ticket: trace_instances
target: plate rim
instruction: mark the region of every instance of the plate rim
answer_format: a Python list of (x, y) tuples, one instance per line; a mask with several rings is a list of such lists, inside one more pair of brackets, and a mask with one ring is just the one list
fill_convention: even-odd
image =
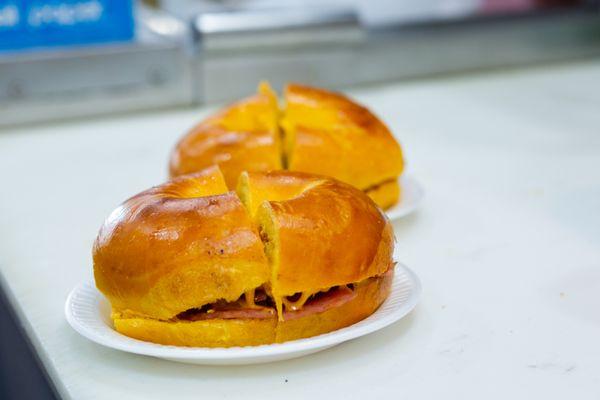
[(91, 282), (87, 281), (80, 282), (70, 292), (65, 303), (65, 316), (70, 326), (78, 333), (90, 341), (106, 347), (130, 353), (155, 357), (185, 360), (233, 360), (253, 358), (267, 358), (287, 354), (299, 353), (305, 351), (330, 347), (374, 332), (384, 328), (403, 318), (413, 310), (418, 302), (422, 293), (422, 285), (418, 276), (404, 264), (398, 263), (395, 269), (401, 269), (410, 282), (411, 290), (406, 300), (393, 312), (388, 315), (358, 327), (354, 325), (364, 321), (364, 319), (350, 326), (316, 336), (279, 343), (251, 346), (222, 348), (192, 347), (165, 345), (135, 339), (120, 334), (126, 341), (113, 340), (100, 335), (93, 329), (79, 321), (71, 311), (74, 303), (74, 298), (84, 289), (89, 288), (97, 293), (94, 295), (103, 296)]

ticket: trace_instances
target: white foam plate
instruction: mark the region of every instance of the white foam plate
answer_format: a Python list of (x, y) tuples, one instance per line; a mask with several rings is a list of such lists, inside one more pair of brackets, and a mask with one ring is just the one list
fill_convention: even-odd
[(395, 220), (403, 217), (415, 211), (423, 200), (424, 196), (424, 190), (417, 180), (407, 175), (403, 175), (399, 178), (399, 182), (401, 189), (401, 194), (400, 201), (385, 212), (390, 220)]
[(82, 283), (75, 287), (68, 297), (65, 306), (66, 319), (73, 328), (84, 337), (101, 345), (126, 352), (156, 357), (178, 362), (209, 365), (233, 365), (262, 363), (295, 358), (317, 352), (355, 338), (363, 336), (383, 328), (399, 320), (410, 312), (416, 305), (421, 293), (421, 286), (418, 277), (405, 266), (398, 263), (390, 296), (374, 314), (351, 326), (332, 332), (309, 338), (277, 344), (244, 347), (222, 348), (199, 348), (163, 345), (137, 340), (121, 334), (114, 330), (110, 317), (110, 305), (106, 298), (98, 291), (92, 283)]

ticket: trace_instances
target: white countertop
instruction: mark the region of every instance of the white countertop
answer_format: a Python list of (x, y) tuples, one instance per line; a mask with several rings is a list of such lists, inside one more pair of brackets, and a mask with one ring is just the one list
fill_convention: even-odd
[(72, 330), (63, 318), (63, 305), (68, 292), (79, 281), (91, 279), (91, 245), (105, 216), (125, 198), (165, 179), (168, 153), (175, 140), (207, 110), (167, 111), (0, 132), (0, 269), (61, 392), (75, 399), (255, 398), (266, 399), (347, 398), (486, 398), (598, 399), (600, 388), (600, 60), (541, 68), (366, 88), (350, 92), (386, 120), (402, 142), (412, 173), (426, 188), (426, 199), (420, 212), (395, 224), (401, 259), (421, 276), (424, 292), (421, 303), (408, 318), (377, 333), (301, 359), (271, 364), (243, 367), (205, 367), (180, 364), (113, 351), (87, 341)]

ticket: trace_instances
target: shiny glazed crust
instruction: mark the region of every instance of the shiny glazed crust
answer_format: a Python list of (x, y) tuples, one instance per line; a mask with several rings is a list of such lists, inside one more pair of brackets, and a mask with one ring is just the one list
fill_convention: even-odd
[(220, 347), (249, 346), (281, 342), (310, 337), (329, 332), (354, 324), (372, 314), (389, 295), (393, 274), (389, 274), (382, 278), (374, 278), (356, 286), (356, 297), (351, 301), (341, 306), (326, 311), (287, 321), (279, 321), (275, 318), (267, 319), (222, 319), (195, 321), (165, 321), (135, 317), (113, 316), (115, 327), (118, 331), (133, 338), (156, 343), (170, 345), (202, 347)]
[(284, 93), (286, 107), (281, 124), (284, 129), (285, 147), (288, 168), (292, 170), (327, 175), (352, 185), (362, 190), (399, 176), (403, 169), (403, 159), (401, 149), (386, 125), (368, 110), (342, 95), (321, 89), (295, 84), (289, 84)]
[[(94, 272), (97, 287), (111, 301), (115, 326), (122, 333), (145, 340), (171, 344), (218, 346), (264, 343), (317, 334), (351, 324), (371, 313), (384, 300), (379, 296), (387, 290), (364, 290), (363, 303), (372, 305), (366, 308), (354, 302), (347, 315), (329, 310), (321, 313), (332, 317), (309, 316), (298, 319), (313, 322), (282, 321), (282, 299), (298, 292), (315, 293), (332, 287), (361, 282), (391, 269), (394, 237), (390, 223), (383, 213), (365, 193), (349, 185), (327, 177), (288, 171), (242, 173), (236, 192), (229, 192), (218, 167), (211, 167), (198, 173), (184, 176), (136, 195), (117, 208), (102, 226), (93, 250)], [(266, 287), (276, 304), (279, 320), (206, 320), (194, 322), (178, 320), (179, 313), (221, 300), (233, 303), (245, 293), (261, 286)]]
[[(401, 148), (385, 125), (367, 109), (338, 93), (296, 84), (287, 85), (284, 95), (285, 105), (280, 116), (275, 95), (266, 83), (262, 83), (257, 94), (230, 106), (199, 124), (183, 137), (172, 152), (170, 163), (170, 176), (177, 176), (198, 170), (214, 164), (221, 166), (229, 188), (234, 188), (238, 175), (243, 171), (266, 171), (284, 169), (330, 176), (364, 190), (398, 177), (403, 171), (403, 160)], [(388, 207), (397, 201), (398, 191), (373, 197), (382, 208)]]
[(244, 292), (261, 285), (270, 279), (270, 271), (257, 230), (238, 197), (227, 189), (218, 168), (213, 167), (205, 171), (183, 177), (141, 193), (126, 201), (112, 213), (101, 228), (93, 249), (94, 274), (97, 287), (110, 301), (114, 309), (129, 313), (160, 319), (168, 319), (184, 310), (221, 299), (234, 301)]
[[(381, 274), (389, 269), (392, 257), (394, 237), (391, 225), (378, 207), (362, 192), (350, 185), (321, 176), (283, 171), (275, 171), (267, 173), (247, 173), (249, 192), (262, 200), (256, 216), (263, 238), (275, 244), (272, 252), (267, 245), (267, 256), (270, 260), (273, 271), (272, 286), (275, 294), (285, 296), (304, 291), (313, 291), (338, 285), (361, 281), (369, 277)], [(294, 193), (287, 198), (281, 194)]]
[(198, 171), (212, 165), (219, 165), (230, 188), (234, 189), (239, 175), (243, 170), (264, 171), (282, 168), (278, 120), (278, 109), (276, 95), (266, 83), (260, 85), (258, 93), (250, 97), (235, 103), (200, 123), (181, 139), (172, 152), (170, 163), (170, 175), (174, 177)]

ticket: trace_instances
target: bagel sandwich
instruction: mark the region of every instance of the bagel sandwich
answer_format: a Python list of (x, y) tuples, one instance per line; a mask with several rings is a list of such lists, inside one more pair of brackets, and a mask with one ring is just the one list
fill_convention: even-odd
[(227, 184), (231, 189), (235, 188), (239, 174), (243, 171), (268, 171), (281, 169), (325, 175), (350, 184), (365, 192), (383, 209), (393, 206), (402, 195), (398, 180), (404, 169), (402, 149), (387, 126), (369, 110), (342, 94), (300, 84), (288, 84), (283, 93), (283, 106), (279, 107), (277, 96), (267, 83), (262, 82), (256, 94), (232, 104), (197, 124), (178, 142), (171, 154), (169, 168), (171, 177), (196, 172), (212, 165), (220, 165)]
[(196, 173), (182, 176), (133, 196), (111, 213), (101, 228), (93, 248), (94, 274), (96, 285), (111, 303), (113, 324), (117, 331), (132, 338), (168, 345), (207, 347), (249, 346), (282, 342), (318, 335), (348, 326), (370, 316), (389, 295), (394, 272), (393, 253), (394, 237), (391, 225), (379, 207), (363, 192), (352, 186), (328, 177), (291, 171), (257, 172), (241, 172), (235, 191), (229, 191), (224, 176), (218, 167), (210, 167)]

